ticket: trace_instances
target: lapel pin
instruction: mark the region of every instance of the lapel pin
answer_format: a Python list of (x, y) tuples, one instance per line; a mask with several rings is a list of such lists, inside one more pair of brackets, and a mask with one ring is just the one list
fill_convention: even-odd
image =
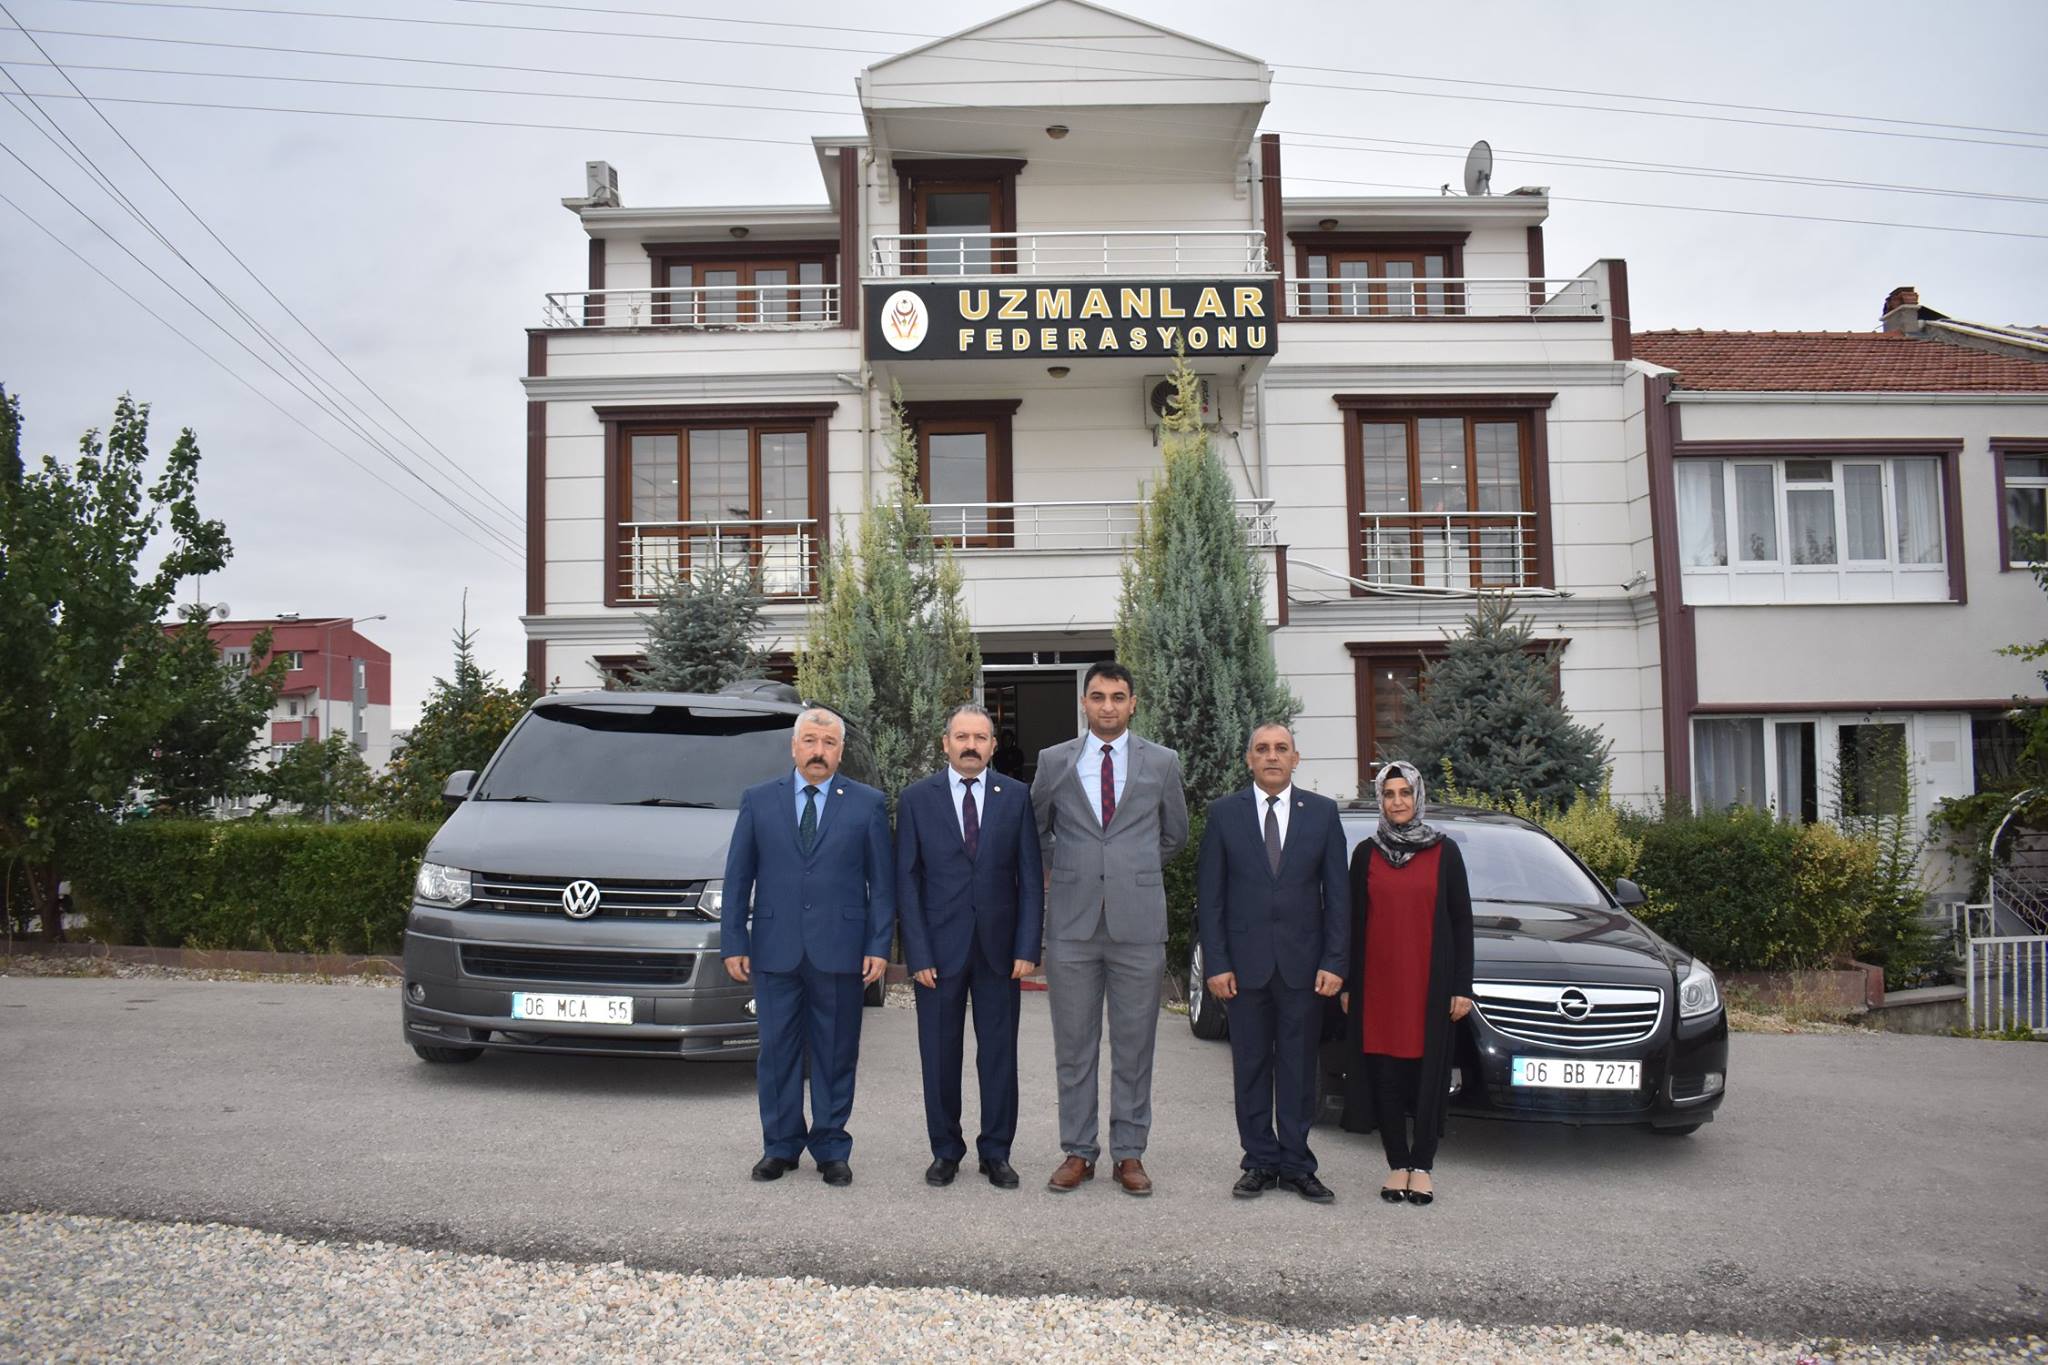
[(998, 784), (998, 786), (994, 786), (990, 789), (995, 793), (999, 793), (1002, 789)]
[(844, 795), (846, 789), (842, 788), (835, 788), (835, 795)]

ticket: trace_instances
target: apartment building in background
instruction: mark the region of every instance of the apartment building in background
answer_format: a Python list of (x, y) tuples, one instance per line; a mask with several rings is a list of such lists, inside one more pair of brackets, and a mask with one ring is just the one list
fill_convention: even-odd
[(334, 734), (346, 735), (374, 773), (383, 771), (392, 754), (390, 653), (356, 630), (356, 617), (317, 618), (288, 615), (270, 619), (229, 619), (211, 623), (210, 634), (225, 659), (257, 668), (267, 660), (250, 656), (254, 639), (265, 630), (271, 632), (271, 652), (285, 658), (288, 670), (275, 707), (267, 719), (261, 742), (268, 751), (263, 764), (274, 762), (288, 747)]

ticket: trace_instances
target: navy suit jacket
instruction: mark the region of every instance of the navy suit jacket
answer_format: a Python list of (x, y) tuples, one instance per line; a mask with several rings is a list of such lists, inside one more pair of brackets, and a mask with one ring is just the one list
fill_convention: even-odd
[(807, 958), (815, 968), (828, 972), (860, 972), (863, 956), (888, 957), (895, 917), (895, 894), (887, 804), (882, 792), (840, 775), (833, 779), (810, 856), (799, 852), (794, 775), (790, 772), (743, 792), (724, 870), (721, 952), (723, 958), (748, 956), (756, 971), (793, 972)]
[(1198, 923), (1206, 976), (1235, 972), (1240, 988), (1263, 988), (1276, 973), (1288, 987), (1312, 988), (1317, 970), (1345, 975), (1349, 934), (1349, 898), (1345, 840), (1334, 800), (1295, 788), (1279, 874), (1272, 873), (1263, 838), (1264, 796), (1253, 786), (1218, 799), (1210, 804), (1197, 865)]
[(949, 767), (906, 787), (899, 798), (896, 858), (897, 893), (906, 963), (912, 973), (935, 967), (942, 975), (965, 972), (971, 949), (978, 943), (986, 961), (1007, 971), (1014, 960), (1039, 961), (1043, 920), (1043, 880), (1039, 845), (1029, 785), (988, 768), (976, 788), (980, 831), (976, 858), (968, 859), (949, 787)]

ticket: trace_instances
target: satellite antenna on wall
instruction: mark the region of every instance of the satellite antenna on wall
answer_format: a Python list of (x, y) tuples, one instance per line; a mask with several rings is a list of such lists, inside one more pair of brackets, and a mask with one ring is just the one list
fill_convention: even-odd
[(1489, 144), (1483, 140), (1476, 141), (1468, 153), (1464, 168), (1463, 184), (1465, 193), (1471, 196), (1486, 196), (1491, 194), (1490, 184), (1493, 167), (1493, 156)]
[(229, 604), (221, 602), (213, 605), (212, 614), (216, 619), (225, 620), (229, 618), (231, 611)]

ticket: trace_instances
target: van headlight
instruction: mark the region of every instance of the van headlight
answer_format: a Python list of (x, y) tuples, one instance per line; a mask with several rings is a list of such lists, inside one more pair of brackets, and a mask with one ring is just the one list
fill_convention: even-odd
[(415, 895), (417, 899), (439, 905), (454, 907), (467, 903), (472, 898), (472, 874), (466, 870), (431, 862), (423, 862), (415, 879)]
[(1711, 971), (1700, 960), (1694, 959), (1679, 987), (1679, 1013), (1681, 1018), (1692, 1018), (1712, 1013), (1721, 1007), (1717, 984)]
[(709, 879), (704, 884), (700, 896), (698, 907), (701, 913), (711, 917), (719, 917), (722, 911), (723, 895), (721, 879)]

